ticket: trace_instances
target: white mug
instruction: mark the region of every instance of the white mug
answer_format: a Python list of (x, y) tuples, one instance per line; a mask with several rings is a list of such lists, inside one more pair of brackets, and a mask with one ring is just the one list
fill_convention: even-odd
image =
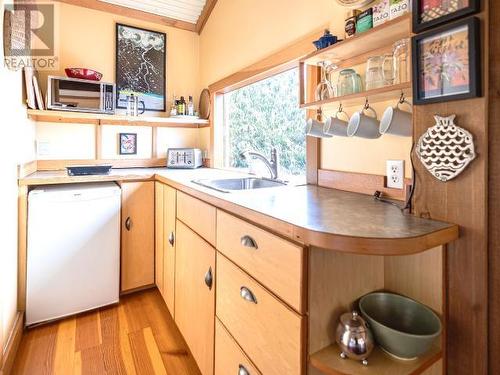
[[(379, 127), (380, 125), (375, 110), (369, 106), (365, 106), (362, 110), (354, 113), (350, 118), (347, 130), (347, 136), (352, 137), (354, 136), (364, 138), (371, 139), (375, 139), (380, 137)], [(374, 117), (369, 116), (364, 113), (370, 109)]]
[[(325, 123), (324, 131), (327, 135), (336, 136), (347, 137), (347, 128), (349, 120), (347, 113), (340, 109), (333, 117), (329, 117)], [(346, 115), (347, 121), (340, 119), (339, 116), (342, 113)]]
[(321, 138), (328, 138), (332, 136), (324, 133), (324, 123), (320, 121), (315, 119), (309, 118), (307, 121), (306, 131), (306, 135)]
[[(391, 134), (399, 136), (408, 137), (412, 136), (413, 131), (412, 122), (411, 103), (405, 100), (403, 101), (399, 101), (396, 107), (389, 107), (385, 110), (380, 122), (380, 128), (379, 130), (381, 134)], [(400, 104), (408, 104), (410, 108), (410, 112), (404, 111), (399, 108)]]

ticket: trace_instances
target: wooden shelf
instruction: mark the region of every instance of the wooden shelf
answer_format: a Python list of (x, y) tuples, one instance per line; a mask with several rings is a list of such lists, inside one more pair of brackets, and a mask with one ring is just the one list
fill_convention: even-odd
[(405, 97), (412, 97), (412, 86), (410, 82), (407, 83), (392, 85), (348, 95), (336, 97), (329, 99), (302, 104), (299, 106), (302, 108), (316, 109), (320, 107), (334, 106), (342, 103), (343, 107), (347, 107), (359, 105), (361, 107), (366, 99), (368, 99), (369, 103), (373, 103), (382, 102), (390, 100), (398, 100), (401, 94), (404, 93)]
[(378, 375), (382, 374), (387, 375), (415, 375), (423, 373), (429, 367), (442, 358), (442, 351), (436, 343), (427, 354), (414, 360), (398, 360), (385, 353), (380, 347), (376, 346), (368, 359), (369, 365), (364, 367), (360, 362), (348, 359), (341, 359), (340, 352), (338, 345), (331, 345), (310, 356), (310, 362), (313, 367), (327, 375)]
[(411, 12), (393, 20), (388, 21), (382, 25), (376, 27), (363, 33), (357, 34), (350, 38), (320, 50), (311, 53), (299, 61), (308, 65), (316, 65), (320, 62), (325, 61), (339, 62), (351, 59), (357, 56), (363, 55), (369, 52), (386, 47), (401, 39), (411, 37)]
[(43, 122), (74, 123), (101, 125), (125, 125), (159, 127), (190, 128), (199, 128), (211, 126), (208, 120), (185, 118), (178, 118), (156, 117), (142, 116), (134, 117), (118, 115), (111, 115), (88, 113), (64, 111), (40, 110), (35, 110), (27, 109), (28, 117), (36, 121)]

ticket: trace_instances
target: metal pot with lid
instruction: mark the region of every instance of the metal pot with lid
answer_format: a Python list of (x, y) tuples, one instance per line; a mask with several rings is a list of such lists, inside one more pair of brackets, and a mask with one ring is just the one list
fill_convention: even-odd
[(366, 366), (368, 363), (367, 359), (374, 347), (374, 341), (372, 333), (365, 320), (355, 311), (342, 314), (339, 321), (336, 332), (336, 341), (341, 350), (341, 358), (349, 358), (360, 361)]

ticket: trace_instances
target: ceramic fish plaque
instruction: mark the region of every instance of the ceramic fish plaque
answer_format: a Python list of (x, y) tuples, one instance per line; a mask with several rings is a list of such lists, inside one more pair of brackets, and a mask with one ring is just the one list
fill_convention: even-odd
[(428, 129), (420, 138), (416, 146), (416, 152), (421, 162), (431, 174), (439, 180), (445, 182), (451, 180), (461, 173), (476, 156), (472, 133), (454, 124), (455, 115), (447, 117), (436, 116), (435, 115), (436, 125)]

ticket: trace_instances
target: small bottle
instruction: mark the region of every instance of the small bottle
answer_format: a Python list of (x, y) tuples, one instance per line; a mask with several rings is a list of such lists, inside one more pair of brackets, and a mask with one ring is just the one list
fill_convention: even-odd
[(187, 105), (188, 109), (187, 114), (190, 116), (194, 116), (194, 108), (193, 97), (191, 96), (189, 96), (188, 107)]
[(185, 113), (185, 100), (183, 96), (181, 96), (179, 101), (178, 102), (177, 107), (177, 111), (178, 115), (184, 115)]
[(177, 101), (174, 93), (172, 103), (170, 111), (170, 116), (176, 116), (177, 114)]
[(346, 39), (351, 37), (355, 35), (356, 31), (357, 16), (360, 14), (360, 11), (356, 9), (351, 9), (353, 10), (349, 10), (346, 14), (345, 25), (345, 37)]

